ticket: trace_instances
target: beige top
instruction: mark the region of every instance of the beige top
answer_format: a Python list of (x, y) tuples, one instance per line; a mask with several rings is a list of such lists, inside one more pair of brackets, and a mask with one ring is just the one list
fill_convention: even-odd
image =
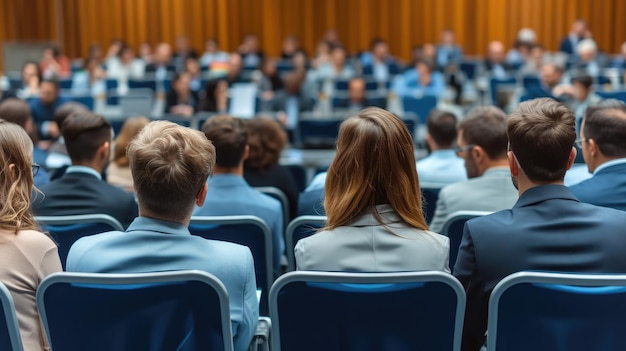
[(118, 166), (115, 162), (110, 162), (107, 168), (107, 182), (112, 185), (122, 187), (125, 191), (130, 192), (134, 192), (133, 185), (133, 181), (131, 172), (130, 167), (122, 167)]
[(0, 229), (0, 280), (6, 285), (14, 299), (24, 350), (49, 350), (48, 343), (37, 311), (35, 294), (38, 287), (43, 278), (52, 273), (62, 271), (56, 244), (46, 235), (36, 231), (26, 230), (15, 233)]

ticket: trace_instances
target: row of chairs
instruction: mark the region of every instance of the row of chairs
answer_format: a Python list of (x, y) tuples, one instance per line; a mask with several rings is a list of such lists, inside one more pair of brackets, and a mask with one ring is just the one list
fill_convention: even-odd
[[(420, 272), (378, 273), (290, 272), (275, 281), (270, 292), (270, 318), (266, 327), (271, 329), (272, 350), (460, 350), (466, 298), (463, 287), (453, 276), (442, 272), (424, 271)], [(198, 271), (174, 271), (157, 273), (125, 274), (56, 273), (44, 279), (37, 290), (37, 304), (52, 350), (233, 350), (228, 294), (222, 283), (214, 275)], [(494, 289), (490, 299), (487, 340), (488, 350), (623, 350), (626, 346), (626, 338), (619, 327), (625, 322), (626, 275), (586, 275), (531, 272), (519, 272), (506, 277)], [(0, 299), (3, 316), (0, 320), (0, 349), (22, 351), (14, 303), (6, 287), (0, 283)], [(249, 350), (256, 350), (261, 342), (266, 350), (269, 332), (263, 340), (253, 340)]]

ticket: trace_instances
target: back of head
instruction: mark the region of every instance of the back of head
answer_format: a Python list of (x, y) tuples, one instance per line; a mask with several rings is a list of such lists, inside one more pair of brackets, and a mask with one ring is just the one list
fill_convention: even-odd
[(287, 136), (285, 132), (278, 121), (268, 117), (258, 117), (250, 120), (245, 123), (248, 135), (249, 156), (245, 161), (245, 166), (262, 171), (272, 166), (278, 164), (281, 153), (287, 142)]
[(110, 142), (112, 138), (112, 129), (110, 123), (102, 116), (87, 112), (76, 112), (68, 116), (63, 123), (61, 127), (68, 153), (73, 162), (85, 162), (93, 160), (99, 148), (106, 142)]
[(31, 119), (31, 112), (30, 108), (26, 102), (22, 100), (15, 98), (10, 98), (0, 103), (0, 118), (1, 118), (8, 122), (14, 123), (20, 126), (25, 129), (28, 121)]
[(504, 112), (498, 108), (493, 106), (480, 106), (472, 109), (463, 120), (459, 123), (458, 130), (462, 134), (462, 138), (466, 144), (479, 146), (486, 152), (488, 157), (492, 160), (505, 159), (507, 151), (506, 116)]
[(59, 127), (61, 127), (66, 118), (70, 115), (75, 112), (87, 113), (90, 110), (86, 106), (80, 103), (71, 101), (63, 104), (57, 108), (54, 112), (53, 121), (56, 122)]
[(586, 139), (593, 139), (597, 145), (603, 156), (610, 158), (622, 158), (626, 157), (626, 105), (622, 101), (611, 99), (603, 101), (596, 105), (590, 107), (586, 110), (583, 125), (583, 134)]
[(510, 114), (507, 125), (507, 132), (511, 151), (513, 152), (521, 168), (529, 179), (534, 182), (546, 182), (559, 181), (563, 179), (567, 170), (570, 155), (576, 137), (574, 113), (561, 103), (549, 98), (542, 98), (523, 102)]
[(248, 141), (248, 134), (243, 121), (234, 117), (227, 115), (220, 115), (208, 119), (202, 126), (202, 130), (208, 140), (212, 141), (213, 145), (215, 146), (217, 158), (216, 159), (216, 165), (223, 168), (233, 168), (238, 167), (243, 159)]
[(32, 158), (33, 143), (21, 126), (0, 119), (0, 165), (1, 169), (0, 184), (0, 228), (15, 232), (26, 229), (38, 229), (30, 210), (30, 198), (33, 187)]
[[(326, 182), (324, 206), (328, 217), (327, 228), (331, 229), (348, 224), (359, 216), (374, 209), (376, 205), (389, 204), (394, 208), (405, 222), (418, 229), (427, 229), (422, 210), (421, 197), (415, 163), (413, 140), (407, 128), (399, 118), (387, 111), (379, 108), (372, 107), (363, 110), (357, 115), (346, 119), (341, 125), (337, 142), (337, 153), (328, 170)], [(379, 216), (375, 211), (374, 215), (381, 221)]]
[(124, 123), (116, 140), (113, 160), (119, 167), (129, 167), (129, 162), (126, 151), (129, 144), (132, 139), (150, 122), (148, 118), (141, 116), (128, 118)]
[(591, 88), (593, 84), (593, 79), (591, 76), (587, 75), (582, 75), (575, 77), (572, 79), (572, 83), (576, 83), (581, 85), (582, 86), (587, 90)]
[(430, 113), (427, 122), (428, 133), (434, 142), (441, 148), (451, 148), (457, 136), (457, 119), (454, 114), (446, 111), (434, 110)]
[(148, 124), (141, 131), (130, 143), (127, 150), (132, 175), (140, 208), (143, 213), (147, 212), (160, 218), (181, 221), (191, 214), (196, 197), (202, 189), (215, 163), (215, 149), (202, 133), (167, 121), (156, 121)]

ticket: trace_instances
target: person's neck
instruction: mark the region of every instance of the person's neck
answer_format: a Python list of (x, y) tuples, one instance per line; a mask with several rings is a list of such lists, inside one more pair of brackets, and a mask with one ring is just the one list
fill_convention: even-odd
[(223, 175), (237, 175), (243, 177), (243, 161), (242, 163), (236, 167), (223, 167), (219, 166), (216, 164), (213, 169), (213, 174), (216, 175), (222, 174)]
[(528, 190), (538, 186), (547, 185), (564, 185), (564, 180), (562, 179), (554, 181), (539, 182), (533, 181), (529, 179), (525, 176), (520, 175), (517, 179), (518, 192), (519, 196), (520, 196)]
[(486, 172), (491, 169), (496, 168), (508, 168), (508, 160), (506, 159), (499, 159), (497, 160), (487, 160), (484, 165), (483, 167), (483, 171), (481, 173), (481, 177)]
[(433, 141), (427, 141), (428, 146), (431, 151), (432, 152), (446, 150), (450, 150), (452, 149), (452, 145), (446, 145), (442, 146)]
[(153, 213), (149, 210), (143, 209), (140, 206), (138, 215), (141, 217), (149, 218), (164, 221), (170, 222), (179, 223), (187, 227), (189, 226), (191, 217), (192, 216), (191, 212), (183, 219), (177, 219), (171, 218)]
[(594, 158), (588, 162), (593, 165), (593, 171), (590, 172), (595, 172), (597, 168), (608, 162), (619, 159), (624, 158), (622, 157), (608, 157), (598, 152)]

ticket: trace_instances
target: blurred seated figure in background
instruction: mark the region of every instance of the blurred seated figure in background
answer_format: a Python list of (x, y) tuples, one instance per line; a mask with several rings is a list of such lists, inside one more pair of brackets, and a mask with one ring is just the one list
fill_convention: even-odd
[(363, 75), (370, 76), (378, 82), (387, 82), (394, 76), (400, 72), (400, 68), (389, 52), (389, 48), (387, 42), (379, 38), (377, 38), (372, 41), (369, 52), (363, 53), (360, 57), (360, 62), (362, 66)]
[(166, 95), (165, 113), (173, 114), (188, 117), (192, 116), (198, 108), (199, 104), (198, 94), (190, 89), (190, 74), (185, 72), (175, 75), (172, 81), (172, 90)]
[(40, 61), (40, 68), (42, 73), (42, 77), (46, 79), (59, 79), (69, 77), (71, 74), (70, 60), (67, 57), (61, 54), (59, 48), (55, 47), (49, 47), (44, 50), (42, 57)]
[(277, 69), (277, 61), (274, 59), (264, 59), (261, 65), (261, 70), (262, 76), (259, 82), (259, 92), (261, 95), (262, 101), (269, 101), (274, 99), (276, 92), (280, 91), (284, 89), (284, 85), (283, 80)]
[[(39, 140), (45, 140), (48, 142), (57, 138), (60, 136), (59, 127), (53, 120), (54, 113), (57, 108), (66, 102), (70, 102), (68, 98), (60, 96), (59, 81), (45, 79), (40, 82), (40, 98), (29, 100), (29, 104), (39, 138)], [(40, 145), (43, 149), (47, 149), (50, 145), (50, 143), (44, 146), (42, 142)]]
[(257, 117), (246, 121), (246, 129), (248, 133), (249, 157), (244, 161), (244, 177), (250, 186), (255, 187), (274, 187), (279, 189), (286, 195), (289, 202), (289, 219), (295, 218), (297, 213), (298, 195), (299, 191), (291, 173), (288, 168), (279, 164), (281, 153), (287, 143), (287, 136), (280, 123), (277, 121), (268, 117)]
[(200, 59), (200, 63), (202, 67), (206, 67), (210, 68), (214, 62), (228, 62), (229, 58), (227, 52), (220, 51), (218, 42), (215, 38), (211, 38), (206, 41), (205, 46), (205, 50), (203, 54)]
[(192, 92), (197, 94), (202, 90), (203, 86), (203, 77), (200, 64), (197, 58), (192, 56), (188, 56), (185, 61), (183, 73), (189, 74), (189, 86)]
[(597, 45), (593, 39), (589, 38), (583, 40), (578, 43), (576, 47), (576, 51), (578, 55), (578, 59), (575, 64), (573, 68), (582, 71), (581, 74), (586, 74), (594, 78), (596, 78), (600, 75), (600, 71), (603, 65), (600, 61), (598, 55), (598, 50)]
[(215, 112), (219, 114), (227, 113), (228, 109), (228, 83), (226, 79), (215, 79), (208, 82), (206, 86), (206, 91), (203, 103), (202, 111)]
[(243, 67), (247, 69), (257, 69), (265, 57), (264, 53), (260, 50), (259, 40), (257, 36), (253, 34), (249, 34), (244, 37), (242, 43), (239, 47), (238, 53), (241, 55)]
[(145, 74), (151, 78), (160, 81), (164, 80), (171, 75), (175, 73), (176, 69), (172, 62), (172, 51), (171, 46), (167, 43), (164, 42), (157, 45), (154, 55), (152, 57), (152, 62), (145, 65)]
[(299, 52), (303, 52), (303, 49), (301, 48), (300, 41), (297, 36), (291, 35), (285, 38), (283, 42), (282, 48), (281, 59), (288, 60), (292, 59), (295, 54)]
[(391, 90), (398, 96), (403, 97), (409, 96), (412, 97), (420, 97), (425, 95), (432, 96), (439, 98), (445, 93), (445, 82), (441, 73), (435, 70), (434, 61), (424, 59), (416, 62), (414, 68), (408, 70), (403, 74), (396, 77), (393, 82)]
[(457, 135), (457, 119), (454, 114), (445, 111), (437, 110), (432, 110), (428, 117), (427, 124), (428, 133), (426, 136), (426, 142), (431, 154), (417, 162), (417, 170), (419, 177), (421, 186), (428, 188), (440, 188), (446, 185), (461, 181), (468, 180), (463, 158), (458, 157), (453, 147), (456, 141)]
[(89, 95), (95, 97), (106, 93), (106, 78), (107, 74), (105, 70), (101, 67), (100, 62), (97, 58), (89, 57), (84, 61), (82, 69), (76, 72), (72, 76), (72, 86), (71, 91), (73, 95)]
[(570, 31), (567, 36), (562, 39), (560, 43), (560, 51), (564, 53), (569, 55), (576, 56), (577, 52), (576, 48), (578, 43), (589, 36), (589, 32), (587, 27), (587, 23), (582, 19), (576, 19), (573, 23)]
[(413, 149), (413, 140), (402, 120), (387, 111), (377, 108), (367, 108), (356, 116), (346, 119), (341, 125), (337, 142), (337, 153), (329, 168), (326, 185), (324, 205), (328, 219), (325, 228), (318, 233), (299, 241), (294, 249), (298, 270), (348, 271), (375, 272), (427, 270), (449, 271), (449, 238), (429, 231), (422, 210), (421, 196)]
[(133, 181), (127, 153), (127, 149), (129, 144), (142, 129), (150, 122), (148, 118), (141, 116), (128, 118), (123, 124), (119, 134), (116, 139), (113, 148), (113, 157), (106, 170), (107, 178), (107, 182), (112, 185), (118, 186), (129, 192), (134, 192)]
[(309, 73), (310, 77), (306, 78), (321, 86), (321, 91), (327, 95), (325, 96), (333, 96), (335, 80), (348, 80), (355, 76), (355, 70), (347, 62), (347, 50), (342, 46), (334, 46), (330, 53), (330, 61), (320, 66)]
[(490, 77), (498, 79), (506, 79), (511, 77), (511, 65), (506, 62), (505, 50), (504, 43), (497, 41), (493, 41), (488, 44), (486, 57), (484, 63), (484, 70)]
[(531, 49), (536, 43), (536, 33), (531, 29), (527, 28), (523, 28), (519, 30), (519, 31), (513, 48), (509, 50), (506, 56), (506, 62), (513, 67), (519, 67), (525, 63), (529, 58), (531, 53)]
[(563, 92), (558, 87), (563, 83), (564, 67), (556, 62), (547, 62), (542, 65), (539, 77), (539, 81), (530, 85), (525, 87), (525, 92), (528, 99), (531, 99), (544, 97), (548, 97), (559, 100)]
[(354, 77), (348, 83), (348, 94), (347, 98), (338, 98), (336, 95), (332, 106), (336, 109), (340, 109), (350, 111), (357, 112), (367, 107), (373, 106), (376, 107), (385, 108), (386, 102), (385, 98), (376, 99), (368, 98), (366, 91), (366, 82), (364, 78), (360, 77)]
[(451, 29), (444, 29), (441, 34), (441, 39), (439, 43), (436, 48), (437, 56), (437, 66), (445, 71), (449, 71), (450, 65), (455, 67), (459, 65), (463, 57), (463, 53), (462, 48), (456, 43), (455, 32)]
[(45, 277), (53, 273), (63, 271), (55, 242), (40, 230), (30, 209), (33, 186), (33, 175), (38, 169), (33, 165), (32, 152), (32, 142), (21, 126), (0, 119), (0, 166), (2, 177), (0, 177), (0, 196), (2, 203), (0, 210), (0, 256), (3, 263), (0, 266), (0, 280), (8, 288), (14, 301), (24, 350), (50, 350), (38, 313), (36, 303), (36, 291), (39, 284)]
[(71, 165), (71, 161), (66, 147), (61, 128), (65, 119), (70, 115), (76, 112), (81, 113), (90, 113), (89, 109), (85, 106), (76, 102), (70, 101), (64, 103), (55, 110), (53, 120), (60, 129), (61, 136), (52, 144), (48, 150), (48, 156), (46, 159), (45, 167), (51, 170), (54, 170), (52, 177), (53, 180), (63, 174), (64, 168)]
[(625, 42), (621, 45), (620, 50), (620, 52), (614, 59), (612, 63), (612, 67), (624, 70), (626, 70), (626, 42)]
[(520, 72), (522, 76), (538, 76), (544, 61), (545, 50), (541, 44), (535, 44), (530, 48), (530, 52), (528, 56), (521, 67)]
[(177, 72), (181, 72), (185, 70), (185, 63), (188, 58), (192, 58), (197, 59), (198, 57), (197, 52), (190, 46), (189, 39), (185, 36), (177, 36), (175, 43), (175, 52), (172, 58), (172, 63), (175, 67)]
[(121, 95), (128, 91), (128, 79), (140, 79), (144, 77), (145, 63), (142, 59), (136, 58), (133, 49), (128, 46), (123, 46), (120, 50), (118, 56), (112, 57), (108, 60), (107, 67), (107, 77), (118, 80), (118, 91)]
[(15, 86), (11, 87), (16, 91), (16, 96), (22, 99), (26, 99), (34, 97), (38, 97), (40, 93), (40, 83), (42, 79), (42, 73), (39, 64), (34, 61), (27, 61), (22, 65), (21, 74), (21, 81), (19, 86)]
[(317, 45), (316, 49), (315, 54), (312, 59), (312, 68), (316, 69), (323, 66), (331, 61), (331, 46), (328, 42), (324, 41), (320, 41)]

